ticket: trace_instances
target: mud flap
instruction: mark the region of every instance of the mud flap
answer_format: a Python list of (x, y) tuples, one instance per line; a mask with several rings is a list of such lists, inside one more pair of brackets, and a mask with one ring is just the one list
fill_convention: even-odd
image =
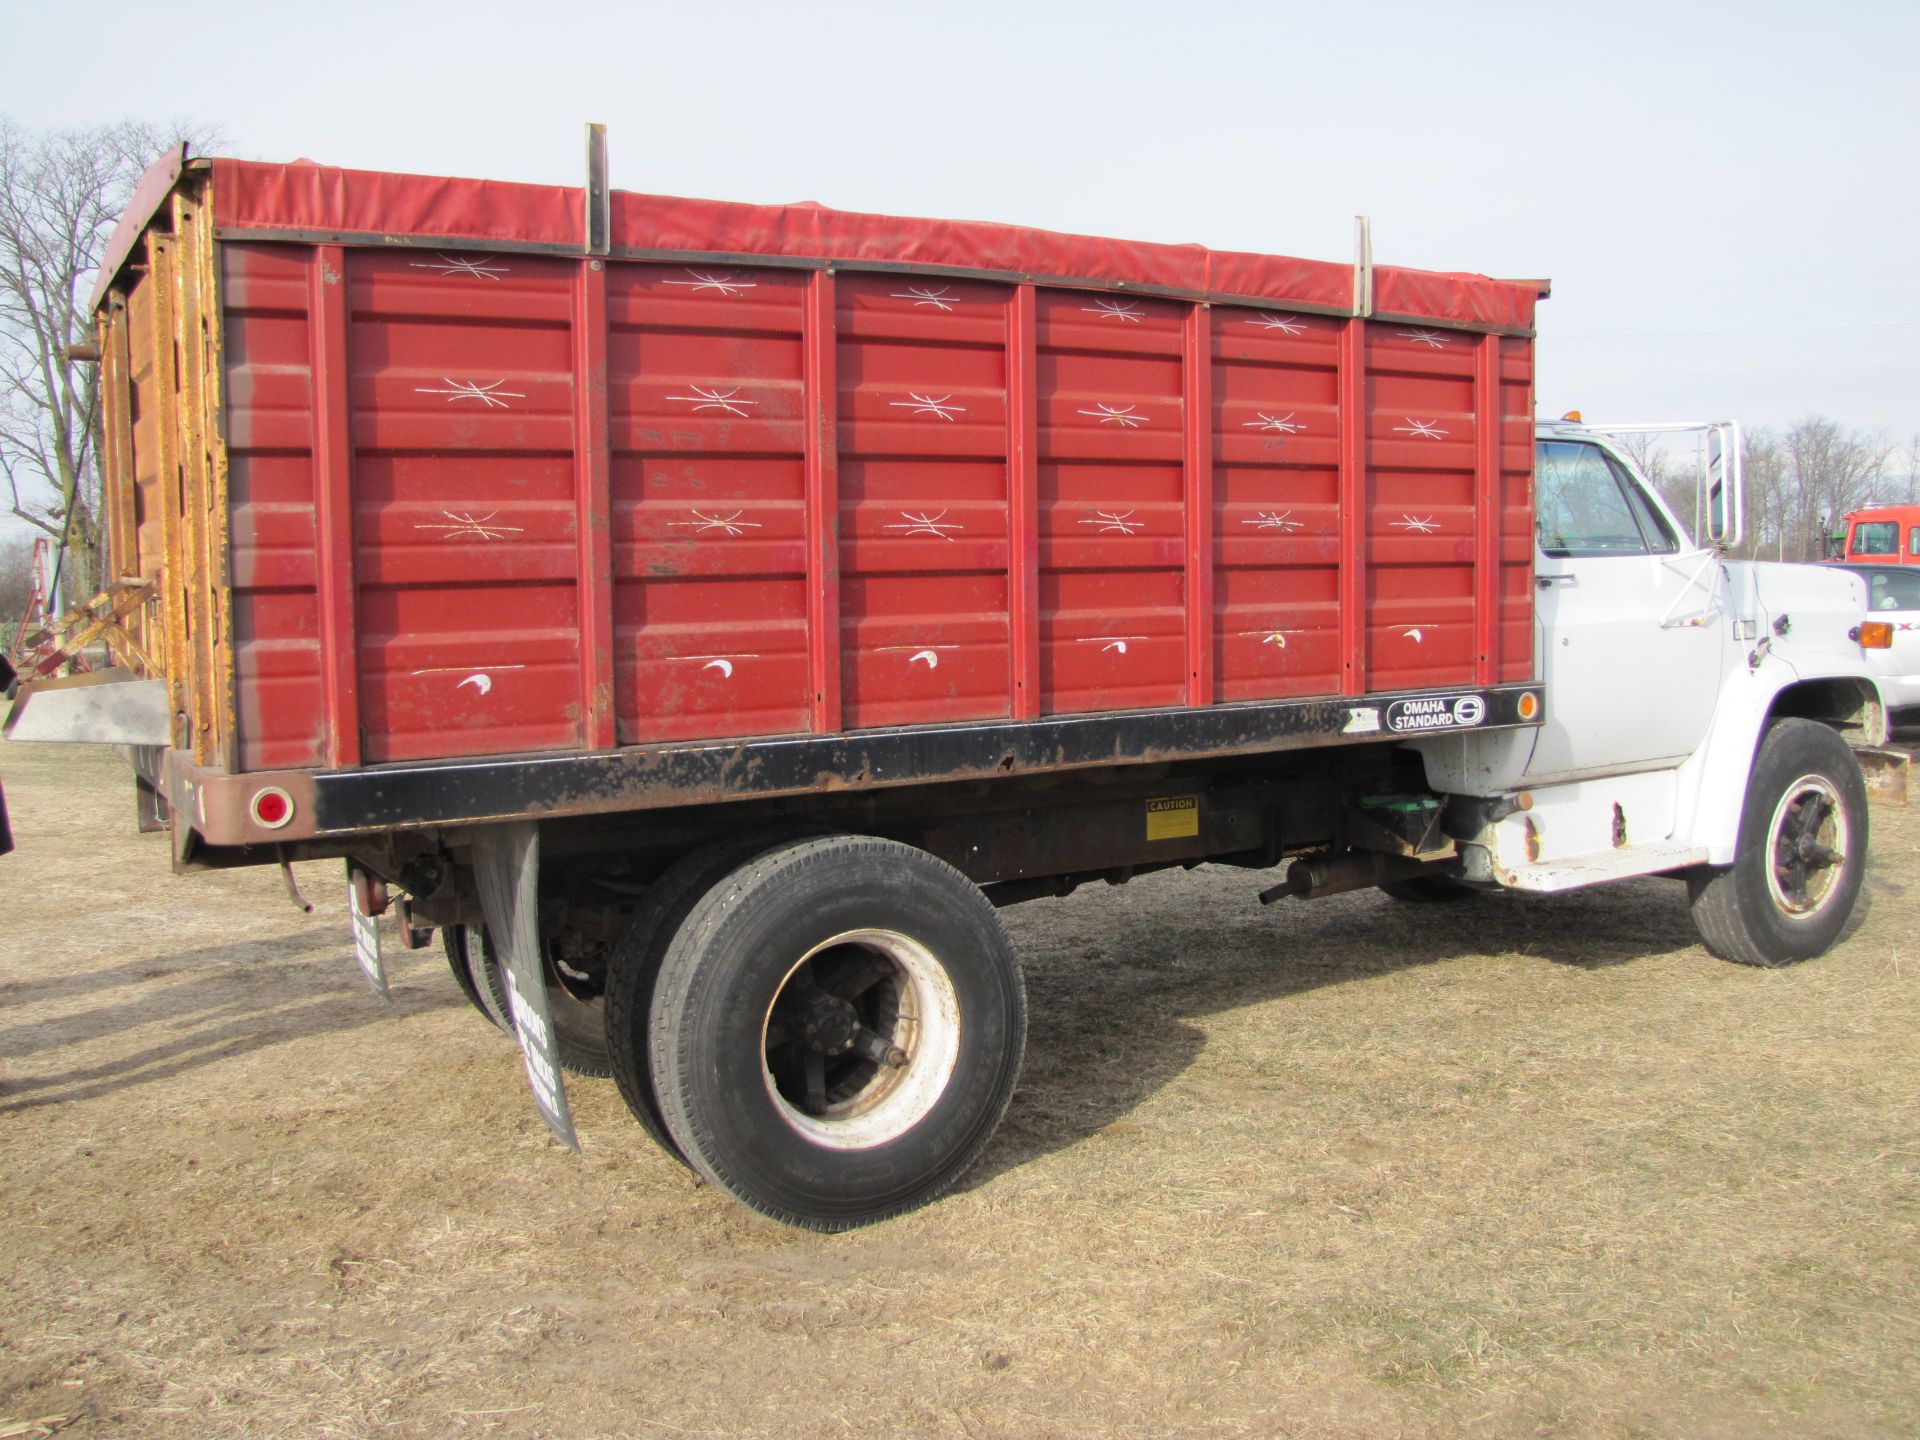
[(392, 997), (384, 969), (378, 919), (369, 908), (370, 880), (364, 871), (357, 870), (350, 864), (348, 868), (348, 889), (350, 913), (356, 960), (374, 993), (390, 1001)]
[(519, 1042), (536, 1105), (553, 1134), (575, 1151), (580, 1149), (565, 1091), (540, 957), (537, 906), (539, 844), (537, 827), (528, 821), (482, 827), (474, 832), (472, 842), (476, 877), (490, 937), (505, 961), (502, 967), (515, 1036)]

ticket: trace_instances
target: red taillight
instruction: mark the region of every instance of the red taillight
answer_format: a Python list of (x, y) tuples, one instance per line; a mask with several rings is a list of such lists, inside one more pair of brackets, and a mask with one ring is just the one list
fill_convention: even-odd
[(278, 787), (266, 787), (254, 794), (250, 803), (250, 811), (253, 821), (264, 828), (275, 829), (283, 827), (292, 819), (294, 808), (292, 797), (284, 790)]

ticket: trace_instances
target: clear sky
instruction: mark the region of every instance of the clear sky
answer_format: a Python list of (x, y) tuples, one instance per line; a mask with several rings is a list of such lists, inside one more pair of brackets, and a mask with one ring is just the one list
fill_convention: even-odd
[(589, 4), (566, 0), (311, 5), (0, 1), (0, 110), (34, 127), (184, 116), (224, 126), (232, 154), (372, 168), (578, 184), (585, 121), (609, 123), (614, 185), (626, 189), (1014, 222), (1126, 237), (1348, 260), (1355, 213), (1370, 214), (1380, 262), (1554, 280), (1554, 298), (1541, 306), (1541, 413), (1579, 406), (1589, 419), (1730, 418), (1779, 427), (1818, 413), (1906, 444), (1920, 428), (1920, 83), (1920, 5), (1908, 0), (1735, 4), (1206, 3), (769, 3)]

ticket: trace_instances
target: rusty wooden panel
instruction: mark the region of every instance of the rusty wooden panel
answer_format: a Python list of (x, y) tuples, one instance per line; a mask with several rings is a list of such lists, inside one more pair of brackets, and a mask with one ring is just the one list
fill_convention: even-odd
[(189, 568), (180, 578), (187, 623), (191, 741), (196, 764), (226, 764), (231, 727), (226, 723), (222, 676), (232, 671), (225, 627), (225, 608), (215, 597), (225, 590), (226, 522), (225, 495), (216, 496), (209, 425), (207, 312), (213, 304), (198, 202), (185, 189), (175, 192), (171, 205), (174, 235), (174, 351), (183, 541)]
[(206, 492), (205, 603), (211, 624), (212, 671), (208, 678), (213, 722), (214, 753), (221, 768), (238, 768), (237, 684), (231, 589), (230, 466), (225, 437), (224, 341), (220, 296), (216, 239), (202, 181), (186, 193), (193, 219), (192, 238), (198, 296), (192, 318), (200, 384), (200, 431)]
[[(102, 312), (98, 328), (102, 353), (100, 389), (101, 457), (102, 491), (107, 510), (110, 575), (102, 578), (136, 578), (143, 574), (138, 535), (137, 482), (133, 467), (132, 412), (132, 372), (129, 337), (130, 326), (124, 301), (118, 296)], [(147, 605), (143, 605), (124, 621), (126, 629), (143, 648), (147, 645)]]
[(175, 351), (178, 256), (171, 235), (149, 234), (150, 270), (144, 286), (151, 294), (151, 368), (141, 401), (151, 404), (154, 417), (155, 496), (161, 530), (160, 595), (165, 657), (172, 721), (171, 745), (183, 749), (191, 747), (187, 586), (189, 582), (192, 548), (183, 509), (179, 447), (178, 374)]

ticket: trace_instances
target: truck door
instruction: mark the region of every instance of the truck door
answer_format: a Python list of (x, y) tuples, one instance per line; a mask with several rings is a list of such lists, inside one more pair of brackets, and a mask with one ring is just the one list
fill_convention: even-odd
[(1698, 748), (1709, 726), (1718, 695), (1731, 609), (1727, 578), (1716, 553), (1691, 546), (1623, 464), (1601, 445), (1584, 439), (1541, 438), (1537, 453), (1537, 621), (1548, 712), (1526, 772), (1532, 781), (1657, 768), (1678, 762)]

